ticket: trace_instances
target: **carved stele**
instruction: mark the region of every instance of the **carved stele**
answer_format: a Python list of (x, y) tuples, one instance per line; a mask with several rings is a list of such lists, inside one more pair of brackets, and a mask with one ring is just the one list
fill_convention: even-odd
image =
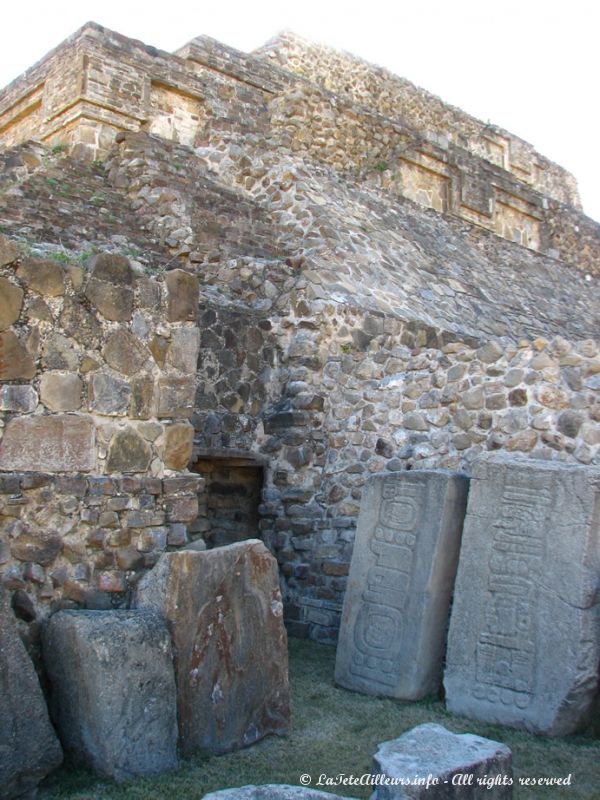
[(456, 570), (468, 488), (468, 478), (455, 473), (434, 470), (404, 472), (374, 476), (368, 483), (363, 494), (338, 644), (335, 675), (337, 683), (347, 688), (367, 693), (406, 699), (417, 699), (436, 691), (440, 685), (444, 645), (451, 594)]
[(597, 685), (600, 654), (600, 598), (598, 594), (600, 503), (600, 470), (570, 465), (533, 462), (480, 462), (474, 465), (449, 634), (445, 685), (448, 710), (476, 719), (553, 735), (567, 735), (585, 724), (590, 715)]
[(176, 655), (176, 670), (179, 734), (182, 751), (187, 754), (199, 748), (218, 754), (250, 745), (270, 733), (287, 733), (290, 717), (287, 644), (276, 561), (262, 542), (253, 539), (203, 552), (186, 550), (163, 555), (154, 569), (141, 580), (137, 593), (137, 606), (157, 610), (168, 622)]

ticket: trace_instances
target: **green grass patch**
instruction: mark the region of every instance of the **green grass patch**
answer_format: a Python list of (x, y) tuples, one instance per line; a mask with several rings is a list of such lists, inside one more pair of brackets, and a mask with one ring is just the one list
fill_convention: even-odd
[[(153, 779), (142, 779), (118, 785), (81, 771), (62, 770), (49, 777), (38, 799), (65, 798), (72, 800), (200, 800), (205, 793), (219, 789), (250, 784), (275, 783), (299, 784), (300, 775), (307, 773), (313, 777), (313, 787), (320, 775), (337, 776), (341, 774), (358, 776), (370, 772), (371, 759), (378, 743), (395, 738), (412, 727), (427, 722), (436, 722), (458, 733), (471, 732), (506, 743), (513, 751), (515, 777), (564, 777), (572, 773), (571, 786), (550, 788), (514, 786), (514, 798), (528, 800), (567, 798), (574, 800), (598, 800), (600, 796), (600, 741), (589, 735), (550, 739), (501, 727), (481, 724), (448, 714), (442, 701), (433, 698), (414, 703), (368, 697), (338, 688), (333, 683), (335, 650), (312, 642), (290, 639), (290, 676), (292, 695), (293, 728), (287, 737), (269, 737), (253, 747), (224, 756), (212, 757), (200, 754), (182, 762), (179, 770)], [(329, 787), (321, 789), (350, 797), (368, 798), (372, 791), (367, 787)]]

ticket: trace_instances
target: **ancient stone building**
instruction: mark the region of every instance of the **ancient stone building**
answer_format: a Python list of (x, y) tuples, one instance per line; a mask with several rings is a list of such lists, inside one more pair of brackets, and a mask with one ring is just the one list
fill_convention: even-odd
[(0, 523), (0, 574), (22, 619), (34, 625), (50, 608), (125, 605), (135, 584), (164, 551), (204, 537), (209, 546), (259, 536), (278, 558), (290, 631), (328, 642), (336, 637), (363, 484), (375, 472), (437, 467), (465, 470), (484, 452), (586, 464), (600, 463), (600, 358), (598, 346), (600, 227), (581, 212), (575, 179), (514, 135), (475, 119), (383, 69), (285, 34), (249, 56), (200, 36), (172, 55), (89, 23), (0, 93)]

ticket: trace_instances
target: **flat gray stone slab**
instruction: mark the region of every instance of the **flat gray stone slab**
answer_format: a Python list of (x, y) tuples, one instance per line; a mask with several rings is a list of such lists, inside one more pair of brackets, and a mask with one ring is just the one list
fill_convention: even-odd
[(73, 762), (89, 766), (104, 776), (124, 781), (135, 776), (156, 774), (177, 767), (177, 732), (175, 684), (170, 637), (164, 622), (157, 614), (145, 611), (59, 611), (51, 617), (43, 634), (44, 661), (51, 683), (51, 711), (64, 747)]
[(371, 800), (463, 800), (472, 800), (476, 798), (488, 798), (492, 800), (509, 800), (512, 796), (512, 754), (507, 745), (471, 734), (456, 734), (437, 724), (423, 724), (409, 731), (398, 738), (381, 744), (374, 756), (372, 776), (382, 781), (376, 787)]
[(8, 422), (0, 448), (0, 470), (53, 472), (74, 471), (89, 472), (95, 467), (95, 432), (92, 417), (71, 414), (47, 415), (16, 417)]
[(287, 733), (290, 719), (287, 642), (276, 560), (261, 541), (247, 540), (234, 544), (202, 552), (186, 550), (163, 555), (153, 570), (146, 574), (138, 586), (136, 601), (138, 607), (154, 609), (168, 621), (176, 654), (176, 671), (180, 744), (185, 754), (200, 749), (221, 753), (251, 745), (266, 735)]
[(269, 785), (250, 785), (238, 788), (226, 789), (204, 795), (203, 800), (352, 800), (352, 798), (344, 797), (299, 786), (271, 784)]
[(439, 690), (451, 594), (455, 578), (468, 490), (468, 478), (457, 473), (430, 470), (377, 475), (368, 481), (363, 494), (343, 612), (336, 658), (335, 680), (338, 684), (356, 691), (405, 699), (418, 699)]
[(20, 638), (7, 592), (0, 586), (0, 800), (12, 800), (34, 791), (40, 781), (49, 773), (60, 765), (63, 757), (62, 749), (50, 720), (44, 697), (32, 662)]
[(600, 658), (600, 597), (597, 592), (600, 513), (600, 469), (532, 461), (481, 461), (474, 465), (451, 619), (445, 679), (448, 710), (476, 719), (558, 736), (572, 733), (589, 720), (598, 683), (598, 665)]

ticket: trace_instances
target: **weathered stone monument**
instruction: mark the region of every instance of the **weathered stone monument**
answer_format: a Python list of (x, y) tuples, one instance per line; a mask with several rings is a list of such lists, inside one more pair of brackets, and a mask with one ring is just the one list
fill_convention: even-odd
[(156, 774), (177, 767), (177, 731), (175, 685), (170, 638), (163, 620), (148, 611), (59, 611), (50, 618), (43, 636), (44, 661), (51, 683), (51, 711), (66, 752), (74, 763), (86, 765), (103, 775), (118, 780), (125, 780), (135, 776)]
[(202, 552), (184, 551), (163, 555), (154, 570), (144, 577), (137, 591), (137, 607), (154, 609), (168, 621), (176, 656), (176, 672), (180, 744), (184, 754), (200, 748), (216, 753), (222, 753), (252, 744), (266, 735), (286, 733), (290, 723), (287, 644), (276, 562), (263, 543), (256, 539)]
[(363, 494), (337, 650), (335, 678), (340, 685), (354, 690), (406, 699), (418, 699), (439, 689), (451, 593), (456, 572), (462, 527), (467, 502), (468, 480), (464, 475), (438, 470), (377, 475), (370, 479)]
[(38, 783), (62, 762), (62, 750), (50, 721), (44, 697), (33, 665), (18, 634), (13, 613), (8, 600), (8, 596), (0, 584), (0, 800), (12, 800), (35, 790)]
[(509, 800), (512, 796), (512, 754), (509, 748), (501, 743), (471, 734), (456, 734), (437, 724), (423, 724), (409, 731), (398, 738), (381, 744), (374, 756), (372, 773), (376, 788), (370, 800), (470, 800), (474, 798), (489, 798), (493, 800)]
[(523, 728), (540, 733), (562, 735), (572, 733), (589, 720), (598, 682), (598, 665), (600, 658), (600, 599), (598, 595), (598, 565), (600, 522), (600, 471), (578, 466), (517, 461), (480, 461), (475, 465), (470, 491), (450, 626), (445, 681), (448, 710), (473, 718)]

